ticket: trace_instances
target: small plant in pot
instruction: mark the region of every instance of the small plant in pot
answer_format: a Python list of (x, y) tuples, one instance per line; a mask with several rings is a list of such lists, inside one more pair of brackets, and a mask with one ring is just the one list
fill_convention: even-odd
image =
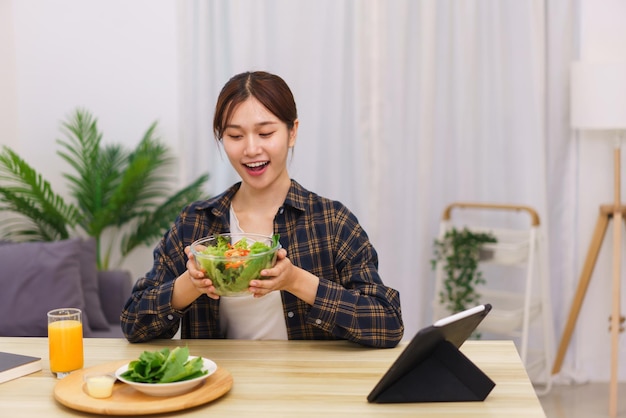
[(153, 245), (169, 227), (182, 207), (192, 201), (204, 198), (203, 188), (208, 178), (207, 174), (202, 175), (186, 186), (176, 190), (176, 178), (171, 174), (174, 160), (170, 150), (155, 136), (156, 122), (150, 126), (136, 147), (129, 150), (118, 144), (102, 144), (102, 134), (97, 125), (97, 121), (88, 111), (79, 109), (63, 125), (65, 138), (57, 141), (61, 148), (57, 153), (73, 170), (64, 174), (73, 202), (54, 192), (50, 183), (11, 148), (4, 146), (0, 153), (0, 211), (7, 211), (13, 215), (2, 224), (2, 238), (18, 241), (55, 241), (85, 235), (96, 239), (98, 270), (110, 270), (112, 249), (119, 248), (118, 266), (128, 254), (141, 245)]
[(481, 251), (484, 244), (498, 242), (494, 234), (474, 231), (467, 228), (459, 229), (452, 227), (440, 238), (434, 240), (434, 257), (431, 261), (432, 268), (436, 270), (438, 263), (441, 263), (444, 274), (443, 287), (439, 294), (440, 302), (451, 314), (462, 311), (480, 303), (480, 296), (476, 288), (485, 282), (482, 272), (478, 269), (481, 256)]

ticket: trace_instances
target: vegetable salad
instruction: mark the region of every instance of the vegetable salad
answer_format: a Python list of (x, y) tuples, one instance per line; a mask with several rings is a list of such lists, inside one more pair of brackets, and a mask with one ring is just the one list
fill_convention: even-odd
[(257, 241), (251, 243), (244, 237), (232, 245), (228, 234), (216, 236), (215, 245), (208, 246), (197, 254), (196, 259), (200, 267), (205, 270), (206, 276), (212, 280), (218, 294), (223, 295), (229, 295), (240, 294), (246, 291), (249, 286), (249, 282), (254, 279), (259, 279), (261, 270), (272, 267), (274, 263), (277, 249), (280, 248), (278, 234), (271, 237), (271, 247), (265, 243)]

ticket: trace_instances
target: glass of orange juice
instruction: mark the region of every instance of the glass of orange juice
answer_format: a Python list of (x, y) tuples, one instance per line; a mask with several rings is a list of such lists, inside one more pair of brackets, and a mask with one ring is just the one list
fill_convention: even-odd
[(51, 372), (56, 374), (58, 379), (64, 377), (71, 372), (82, 368), (84, 360), (83, 351), (83, 337), (82, 314), (81, 310), (76, 308), (62, 308), (52, 310), (47, 313), (48, 321), (49, 356)]

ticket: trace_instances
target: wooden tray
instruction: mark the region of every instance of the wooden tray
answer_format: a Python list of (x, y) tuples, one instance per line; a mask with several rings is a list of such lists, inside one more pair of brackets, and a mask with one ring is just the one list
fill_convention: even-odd
[(60, 403), (70, 408), (86, 412), (104, 415), (144, 415), (168, 412), (186, 409), (210, 402), (226, 394), (232, 388), (233, 378), (228, 371), (220, 367), (202, 384), (191, 391), (181, 395), (169, 397), (155, 397), (144, 394), (117, 380), (114, 386), (112, 396), (104, 399), (93, 398), (88, 395), (83, 378), (86, 373), (99, 372), (114, 372), (129, 361), (118, 361), (76, 371), (57, 382), (54, 389), (54, 397)]

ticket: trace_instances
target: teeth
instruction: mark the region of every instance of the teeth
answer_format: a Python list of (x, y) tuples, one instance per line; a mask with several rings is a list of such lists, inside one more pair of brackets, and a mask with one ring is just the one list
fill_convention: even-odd
[(266, 162), (258, 162), (254, 163), (250, 163), (245, 165), (249, 167), (251, 168), (254, 168), (262, 166), (266, 164)]

